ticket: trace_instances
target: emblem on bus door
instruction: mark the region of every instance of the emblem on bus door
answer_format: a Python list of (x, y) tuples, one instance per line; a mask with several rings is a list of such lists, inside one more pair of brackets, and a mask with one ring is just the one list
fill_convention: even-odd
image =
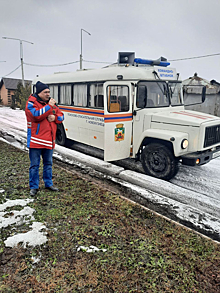
[(115, 130), (115, 141), (123, 141), (124, 139), (125, 131), (124, 124), (117, 124)]

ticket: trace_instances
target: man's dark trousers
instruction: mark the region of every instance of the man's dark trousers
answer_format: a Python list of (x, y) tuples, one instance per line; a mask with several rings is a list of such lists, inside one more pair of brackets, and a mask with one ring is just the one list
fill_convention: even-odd
[(42, 148), (43, 149), (35, 148), (30, 148), (29, 151), (30, 164), (29, 173), (29, 183), (30, 189), (38, 189), (39, 187), (39, 169), (41, 156), (42, 156), (43, 162), (43, 178), (45, 186), (45, 188), (49, 187), (53, 185), (52, 178), (52, 159), (53, 151), (52, 149), (48, 149)]

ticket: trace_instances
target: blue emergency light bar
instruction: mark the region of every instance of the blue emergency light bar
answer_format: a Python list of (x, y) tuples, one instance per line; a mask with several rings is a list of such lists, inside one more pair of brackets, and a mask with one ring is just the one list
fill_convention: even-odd
[(138, 58), (135, 58), (134, 61), (136, 64), (139, 64), (154, 65), (166, 67), (170, 65), (170, 63), (168, 62), (163, 61), (159, 60), (150, 60)]

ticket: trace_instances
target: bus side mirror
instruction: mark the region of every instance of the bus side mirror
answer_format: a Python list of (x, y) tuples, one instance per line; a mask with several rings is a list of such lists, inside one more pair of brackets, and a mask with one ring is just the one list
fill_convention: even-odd
[(137, 107), (140, 108), (144, 108), (146, 107), (147, 97), (147, 87), (145, 85), (141, 85), (138, 87), (137, 102)]
[(202, 103), (204, 103), (206, 98), (206, 87), (205, 85), (202, 89)]

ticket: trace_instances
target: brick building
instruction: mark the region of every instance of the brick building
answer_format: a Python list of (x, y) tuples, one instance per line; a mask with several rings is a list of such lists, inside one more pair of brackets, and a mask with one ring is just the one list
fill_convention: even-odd
[[(23, 81), (21, 79), (5, 78), (4, 77), (1, 79), (0, 86), (0, 98), (2, 99), (2, 103), (1, 104), (5, 106), (11, 106), (12, 101), (14, 94), (14, 93), (17, 88), (18, 83)], [(31, 84), (32, 81), (30, 80), (25, 80), (25, 84), (27, 83)]]

